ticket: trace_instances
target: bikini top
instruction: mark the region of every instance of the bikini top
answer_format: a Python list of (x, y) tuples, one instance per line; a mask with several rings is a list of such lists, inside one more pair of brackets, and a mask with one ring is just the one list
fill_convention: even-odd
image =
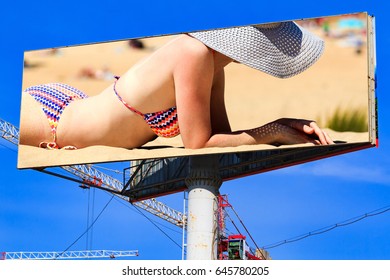
[(142, 117), (156, 135), (160, 137), (169, 138), (174, 137), (180, 134), (180, 131), (178, 121), (177, 110), (176, 105), (168, 109), (152, 113), (142, 113), (128, 104), (118, 93), (116, 89), (116, 83), (119, 78), (118, 76), (115, 76), (116, 80), (113, 87), (115, 93), (118, 98), (128, 109)]

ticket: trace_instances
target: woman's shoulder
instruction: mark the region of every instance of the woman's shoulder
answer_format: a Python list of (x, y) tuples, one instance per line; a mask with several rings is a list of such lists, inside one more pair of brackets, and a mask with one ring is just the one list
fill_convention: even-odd
[(180, 43), (180, 49), (188, 55), (191, 56), (196, 56), (196, 57), (208, 55), (209, 51), (208, 47), (198, 40), (186, 34), (182, 34), (184, 35), (181, 35), (179, 45)]
[(176, 70), (183, 71), (183, 68), (185, 68), (187, 72), (195, 69), (193, 68), (198, 68), (197, 65), (209, 64), (212, 58), (212, 53), (209, 48), (201, 42), (194, 38), (188, 35), (183, 34), (176, 39), (171, 46), (171, 50), (169, 54), (171, 56), (172, 62), (174, 66), (173, 69)]

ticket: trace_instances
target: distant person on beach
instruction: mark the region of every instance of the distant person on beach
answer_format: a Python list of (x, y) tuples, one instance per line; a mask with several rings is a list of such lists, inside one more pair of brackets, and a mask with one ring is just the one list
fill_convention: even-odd
[(303, 72), (319, 59), (323, 51), (324, 44), (322, 40), (290, 21), (280, 23), (241, 27), (190, 33), (178, 36), (132, 67), (120, 77), (116, 77), (115, 82), (96, 96), (89, 97), (84, 93), (68, 85), (57, 83), (33, 86), (26, 89), (23, 93), (22, 111), (20, 131), (20, 144), (37, 146), (51, 149), (60, 148), (71, 149), (99, 145), (129, 148), (137, 148), (159, 137), (172, 137), (180, 135), (185, 148), (224, 147), (233, 147), (241, 145), (259, 144), (282, 145), (304, 143), (323, 145), (334, 143), (327, 134), (312, 120), (283, 118), (251, 129), (232, 131), (229, 122), (224, 101), (224, 68), (232, 62), (237, 62), (279, 78), (287, 78)]
[(95, 69), (91, 67), (85, 67), (80, 70), (77, 76), (82, 79), (88, 79), (107, 80), (111, 80), (115, 78), (107, 66), (106, 66), (100, 69)]
[(143, 49), (145, 48), (144, 44), (141, 40), (137, 39), (130, 39), (128, 42), (128, 44), (130, 48), (139, 49)]

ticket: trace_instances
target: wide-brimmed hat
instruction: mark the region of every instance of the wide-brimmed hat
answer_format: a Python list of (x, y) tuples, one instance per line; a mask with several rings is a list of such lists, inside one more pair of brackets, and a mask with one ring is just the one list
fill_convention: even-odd
[(231, 58), (236, 61), (279, 78), (287, 78), (299, 74), (315, 63), (320, 57), (324, 49), (324, 42), (318, 37), (291, 21), (286, 22), (246, 26), (189, 33), (189, 35), (197, 39), (209, 47)]

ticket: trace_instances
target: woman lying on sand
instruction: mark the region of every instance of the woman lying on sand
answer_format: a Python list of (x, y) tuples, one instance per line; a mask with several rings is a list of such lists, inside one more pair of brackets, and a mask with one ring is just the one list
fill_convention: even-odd
[(241, 27), (184, 34), (177, 37), (132, 67), (111, 85), (98, 95), (91, 97), (70, 86), (58, 83), (33, 86), (23, 91), (20, 136), (20, 144), (31, 145), (46, 148), (81, 148), (93, 145), (103, 145), (127, 148), (137, 148), (158, 137), (172, 137), (180, 134), (185, 148), (222, 147), (231, 147), (248, 144), (264, 144), (279, 145), (305, 143), (324, 145), (334, 143), (327, 134), (319, 128), (314, 121), (298, 119), (281, 119), (247, 130), (231, 131), (224, 102), (224, 67), (233, 62), (238, 62), (279, 78), (287, 78), (303, 72), (318, 60), (323, 51), (323, 41), (292, 22)]

